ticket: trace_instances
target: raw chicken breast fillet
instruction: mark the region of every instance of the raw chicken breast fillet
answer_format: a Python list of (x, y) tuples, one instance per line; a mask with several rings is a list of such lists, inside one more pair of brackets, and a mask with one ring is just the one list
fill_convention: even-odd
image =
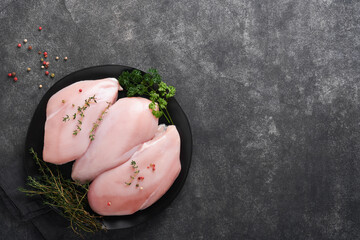
[[(98, 176), (90, 185), (88, 195), (88, 200), (91, 208), (97, 213), (104, 216), (115, 215), (128, 215), (148, 207), (162, 197), (171, 186), (179, 174), (181, 169), (180, 158), (180, 138), (176, 127), (172, 125), (166, 128), (164, 125), (160, 125), (157, 133), (151, 141), (144, 143), (138, 151), (125, 163), (111, 170), (105, 172)], [(138, 168), (134, 168), (130, 162), (136, 161)], [(141, 171), (137, 174), (133, 173), (137, 170)], [(154, 171), (151, 164), (155, 164)], [(124, 182), (131, 183), (130, 186)], [(142, 176), (144, 179), (137, 179)], [(134, 177), (133, 181), (131, 176)]]
[(105, 171), (113, 168), (127, 161), (140, 146), (139, 145), (153, 138), (158, 128), (158, 119), (154, 116), (149, 108), (150, 100), (139, 97), (126, 98), (120, 99), (113, 105), (109, 109), (95, 133), (95, 137), (85, 154), (75, 161), (72, 172), (72, 178), (82, 183), (92, 180), (101, 173)]
[[(122, 90), (118, 82), (115, 78), (107, 78), (99, 80), (90, 80), (77, 82), (59, 91), (50, 98), (47, 105), (44, 140), (43, 157), (44, 161), (56, 164), (63, 164), (76, 159), (84, 154), (90, 143), (89, 135), (94, 123), (108, 104), (107, 102), (113, 103), (117, 100), (118, 90)], [(96, 103), (91, 101), (90, 106), (84, 112), (85, 117), (81, 118), (77, 111), (78, 106), (83, 107), (86, 100), (95, 95)], [(82, 120), (81, 129), (77, 135), (73, 135), (73, 131), (77, 128), (78, 120)], [(63, 118), (69, 115), (69, 120), (64, 122)], [(77, 113), (76, 119), (73, 119), (73, 113)]]

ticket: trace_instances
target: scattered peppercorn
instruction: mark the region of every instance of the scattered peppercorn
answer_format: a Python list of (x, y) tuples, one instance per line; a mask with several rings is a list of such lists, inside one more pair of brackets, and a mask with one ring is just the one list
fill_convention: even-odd
[(38, 51), (38, 54), (41, 55), (41, 51)]
[(47, 71), (45, 71), (45, 75), (48, 75), (50, 73)]
[(45, 65), (45, 69), (48, 69), (49, 66), (47, 65)]
[(51, 73), (50, 77), (53, 78), (55, 77), (55, 74), (53, 73)]
[(19, 49), (21, 46), (20, 42), (17, 46)]
[(12, 73), (8, 73), (8, 77), (12, 77)]
[(42, 29), (41, 25), (38, 29), (40, 32)]
[(16, 72), (12, 72), (12, 77), (15, 77), (16, 76)]
[(62, 100), (62, 103), (65, 103), (65, 100)]
[(154, 172), (155, 170), (155, 164), (151, 163), (147, 168), (151, 167)]
[(29, 45), (28, 50), (32, 50), (32, 46), (30, 46)]
[(67, 61), (68, 59), (68, 57), (64, 57), (64, 60)]
[(80, 94), (82, 91), (82, 89), (79, 89)]
[(30, 72), (31, 70), (30, 66), (29, 68), (28, 66), (27, 71)]
[(39, 86), (40, 90), (42, 87), (41, 83)]
[(15, 83), (18, 79), (17, 77), (14, 77), (14, 78)]

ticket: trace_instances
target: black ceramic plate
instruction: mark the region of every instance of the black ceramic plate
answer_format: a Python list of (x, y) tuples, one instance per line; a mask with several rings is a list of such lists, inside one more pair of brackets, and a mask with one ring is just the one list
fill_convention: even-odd
[[(173, 98), (168, 105), (169, 112), (179, 132), (181, 139), (181, 151), (180, 156), (182, 169), (177, 179), (165, 195), (150, 207), (127, 216), (115, 216), (103, 218), (103, 224), (109, 229), (120, 229), (132, 227), (149, 219), (154, 215), (160, 212), (168, 206), (177, 196), (185, 182), (190, 166), (192, 151), (192, 138), (190, 126), (187, 118), (177, 101)], [(134, 68), (118, 65), (105, 65), (92, 67), (77, 71), (68, 75), (57, 82), (48, 90), (40, 102), (35, 112), (29, 127), (26, 140), (26, 150), (25, 165), (28, 175), (34, 176), (38, 174), (37, 167), (28, 151), (32, 146), (41, 158), (44, 140), (44, 126), (46, 118), (46, 109), (47, 103), (50, 97), (61, 89), (78, 81), (85, 80), (93, 80), (108, 77), (113, 77), (117, 78), (123, 71), (132, 71)], [(64, 176), (70, 178), (72, 163), (70, 163), (60, 166), (60, 169)], [(125, 97), (125, 93), (119, 92), (119, 98)], [(165, 123), (163, 119), (160, 119), (160, 123)]]

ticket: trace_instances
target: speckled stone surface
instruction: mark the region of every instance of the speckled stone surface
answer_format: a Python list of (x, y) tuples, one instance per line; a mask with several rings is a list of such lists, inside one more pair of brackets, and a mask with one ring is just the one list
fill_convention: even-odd
[[(127, 231), (114, 231), (88, 236), (88, 239), (353, 239), (360, 239), (360, 66), (360, 2), (353, 0), (318, 0), (308, 1), (286, 0), (215, 0), (103, 1), (98, 0), (26, 1), (2, 0), (0, 4), (0, 82), (1, 129), (0, 142), (0, 168), (5, 171), (21, 160), (27, 128), (34, 110), (45, 92), (60, 78), (76, 70), (90, 66), (106, 64), (122, 64), (145, 70), (151, 67), (157, 68), (166, 81), (177, 87), (177, 99), (187, 114), (192, 127), (194, 144), (192, 165), (185, 186), (171, 206), (148, 222)], [(41, 236), (31, 223), (14, 218), (0, 200), (0, 239), (41, 239)], [(49, 51), (50, 71), (56, 74), (54, 79), (45, 77), (36, 52), (40, 49)], [(32, 52), (15, 46), (25, 38), (33, 48)], [(16, 83), (7, 77), (7, 72), (16, 71), (19, 79)], [(65, 234), (62, 239), (77, 239), (73, 234)], [(61, 57), (57, 63), (53, 58), (57, 55)], [(63, 56), (70, 58), (67, 62), (62, 61)], [(27, 67), (33, 68), (30, 73), (25, 72)], [(40, 33), (38, 26), (44, 27)]]

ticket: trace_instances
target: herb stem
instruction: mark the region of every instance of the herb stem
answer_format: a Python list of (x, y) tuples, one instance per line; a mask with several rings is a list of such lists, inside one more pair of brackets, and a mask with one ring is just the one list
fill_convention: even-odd
[(71, 180), (64, 178), (58, 168), (56, 166), (56, 173), (53, 172), (44, 161), (40, 159), (35, 151), (31, 147), (30, 152), (39, 168), (39, 172), (41, 173), (41, 177), (34, 178), (29, 175), (27, 185), (33, 189), (26, 189), (20, 188), (19, 190), (30, 196), (39, 195), (44, 197), (44, 204), (63, 210), (59, 213), (68, 220), (73, 231), (81, 236), (81, 231), (90, 232), (95, 232), (104, 229), (103, 224), (97, 220), (101, 217), (99, 216), (93, 215), (85, 210), (87, 206), (84, 200), (87, 196), (88, 188), (88, 184), (81, 185)]
[(163, 113), (163, 115), (166, 119), (168, 123), (171, 123), (169, 119), (166, 115), (162, 109), (161, 110)]
[(168, 116), (170, 120), (169, 122), (173, 125), (174, 125), (173, 121), (170, 114), (169, 113), (167, 108), (165, 108), (166, 112), (166, 113)]

